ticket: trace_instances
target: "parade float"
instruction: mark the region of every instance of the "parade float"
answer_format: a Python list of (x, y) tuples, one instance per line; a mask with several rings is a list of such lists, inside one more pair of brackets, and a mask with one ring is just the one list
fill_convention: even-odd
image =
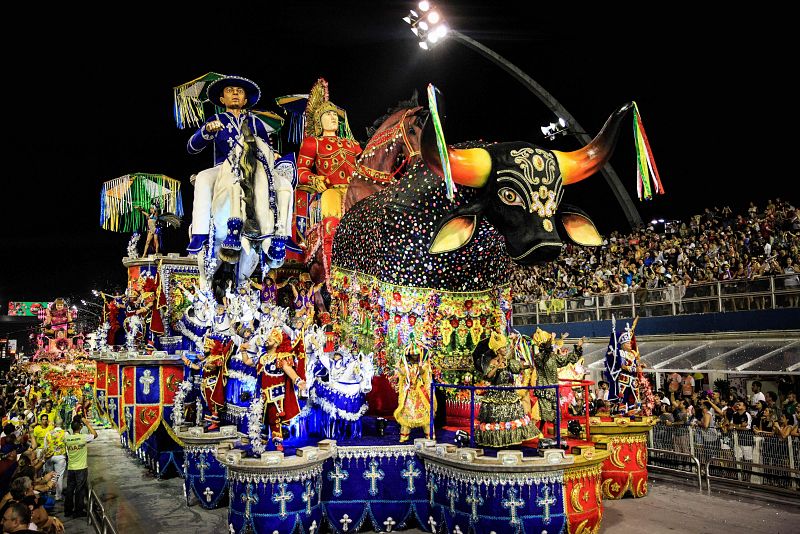
[[(560, 203), (566, 187), (595, 174), (610, 156), (621, 120), (634, 106), (619, 107), (590, 145), (573, 152), (552, 151), (524, 142), (446, 144), (437, 89), (429, 86), (427, 107), (412, 99), (394, 106), (373, 127), (363, 150), (338, 125), (346, 115), (329, 100), (327, 83), (320, 79), (309, 94), (278, 98), (278, 105), (303, 119), (289, 128), (297, 131), (301, 158), (278, 156), (271, 144), (280, 125), (253, 107), (262, 95), (259, 86), (244, 77), (211, 73), (175, 88), (177, 124), (197, 128), (188, 145), (193, 154), (213, 144), (219, 163), (195, 176), (195, 201), (188, 254), (138, 254), (134, 238), (164, 210), (182, 214), (177, 182), (157, 175), (128, 175), (104, 186), (104, 219), (112, 230), (134, 231), (126, 266), (129, 285), (120, 296), (100, 292), (106, 307), (96, 360), (95, 390), (102, 413), (120, 433), (122, 444), (137, 454), (160, 477), (173, 470), (183, 476), (187, 503), (213, 508), (227, 505), (231, 532), (389, 531), (416, 528), (432, 532), (598, 532), (603, 498), (646, 494), (646, 453), (638, 437), (648, 424), (622, 394), (628, 416), (604, 420), (566, 410), (577, 389), (588, 403), (589, 385), (580, 369), (582, 340), (570, 347), (546, 331), (528, 338), (512, 330), (509, 273), (511, 262), (528, 265), (553, 259), (561, 252), (562, 235), (579, 244), (595, 246), (602, 241), (586, 213)], [(629, 389), (638, 387), (610, 364), (612, 378)], [(279, 298), (280, 291), (292, 291), (287, 307)], [(637, 370), (627, 359), (625, 374)]]

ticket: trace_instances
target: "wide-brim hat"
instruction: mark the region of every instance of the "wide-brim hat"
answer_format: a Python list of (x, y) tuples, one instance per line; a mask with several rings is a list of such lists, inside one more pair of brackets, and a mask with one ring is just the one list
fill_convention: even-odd
[(261, 94), (260, 89), (256, 83), (244, 77), (233, 75), (227, 75), (210, 83), (207, 88), (207, 96), (209, 101), (215, 105), (220, 105), (220, 98), (225, 87), (233, 86), (234, 87), (241, 87), (246, 92), (247, 98), (247, 103), (245, 107), (252, 107), (259, 101)]

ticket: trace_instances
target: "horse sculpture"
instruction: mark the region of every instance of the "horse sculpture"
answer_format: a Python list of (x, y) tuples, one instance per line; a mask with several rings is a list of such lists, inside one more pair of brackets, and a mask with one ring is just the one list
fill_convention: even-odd
[[(398, 102), (396, 106), (389, 108), (385, 114), (377, 119), (367, 131), (369, 139), (356, 163), (356, 170), (351, 179), (344, 201), (343, 212), (350, 210), (355, 204), (399, 180), (405, 171), (420, 155), (420, 140), (428, 110), (418, 104), (418, 98), (416, 90), (410, 99)], [(322, 246), (319, 247), (308, 261), (309, 272), (315, 286), (326, 281)], [(314, 294), (315, 305), (319, 313), (328, 311), (330, 300), (327, 284), (322, 284), (321, 289)]]

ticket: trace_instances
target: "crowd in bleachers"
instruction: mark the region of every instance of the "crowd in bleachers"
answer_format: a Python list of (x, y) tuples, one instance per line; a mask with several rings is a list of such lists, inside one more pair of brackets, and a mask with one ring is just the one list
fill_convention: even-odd
[[(596, 295), (670, 288), (681, 298), (689, 285), (701, 282), (754, 279), (768, 276), (800, 273), (800, 210), (788, 201), (780, 199), (768, 201), (764, 209), (759, 210), (752, 201), (745, 213), (734, 213), (729, 206), (704, 209), (704, 213), (691, 217), (689, 221), (677, 222), (665, 231), (652, 225), (627, 234), (615, 231), (606, 237), (600, 247), (583, 247), (565, 243), (563, 252), (557, 260), (547, 264), (528, 267), (515, 267), (511, 280), (515, 303), (529, 303), (551, 299), (592, 298)], [(800, 276), (789, 276), (784, 282), (786, 288), (800, 287)], [(792, 306), (798, 306), (797, 297), (793, 297)]]

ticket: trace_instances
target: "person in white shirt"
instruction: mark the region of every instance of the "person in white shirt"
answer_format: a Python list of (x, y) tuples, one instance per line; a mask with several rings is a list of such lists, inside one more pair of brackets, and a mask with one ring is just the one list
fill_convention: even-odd
[(609, 394), (609, 384), (605, 381), (599, 381), (597, 385), (598, 387), (595, 393), (595, 400), (608, 400)]
[(757, 405), (759, 401), (764, 401), (766, 404), (766, 398), (764, 394), (761, 390), (762, 386), (761, 382), (756, 380), (752, 382), (751, 386), (751, 390), (753, 393), (750, 398), (751, 411), (754, 407), (757, 411)]

